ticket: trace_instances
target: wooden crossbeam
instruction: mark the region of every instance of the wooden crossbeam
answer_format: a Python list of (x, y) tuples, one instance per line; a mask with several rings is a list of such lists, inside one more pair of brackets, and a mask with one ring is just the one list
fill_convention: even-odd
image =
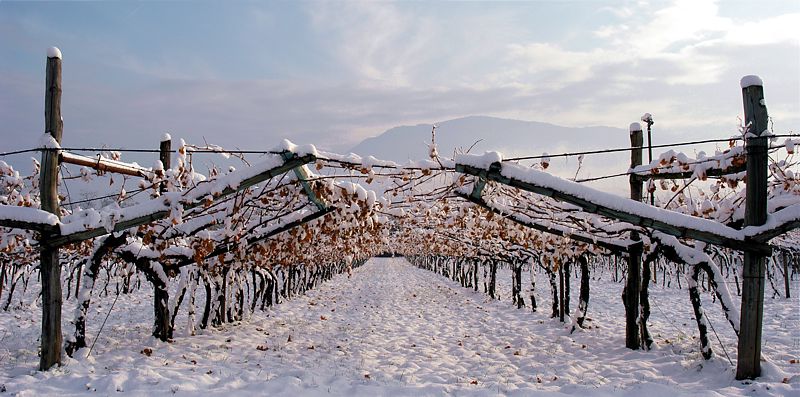
[(0, 219), (0, 227), (4, 227), (20, 229), (30, 230), (38, 232), (45, 232), (50, 233), (57, 232), (59, 226), (45, 224), (41, 223), (18, 220), (4, 219)]
[(89, 167), (102, 172), (109, 172), (127, 175), (143, 177), (153, 173), (153, 171), (149, 170), (129, 164), (99, 157), (95, 158), (75, 154), (67, 152), (60, 152), (60, 162)]
[[(332, 208), (326, 208), (323, 209), (310, 214), (304, 217), (288, 223), (270, 231), (262, 235), (251, 237), (246, 240), (248, 247), (263, 241), (269, 238), (324, 216), (336, 209)], [(239, 245), (235, 243), (230, 243), (218, 246), (211, 252), (204, 257), (204, 259), (212, 258), (229, 252), (236, 248)], [(196, 263), (194, 259), (190, 258), (180, 262), (174, 266), (178, 268)]]
[(247, 239), (248, 246), (254, 245), (271, 237), (322, 217), (336, 210), (334, 208), (327, 207), (308, 215), (300, 219), (293, 221), (262, 235), (251, 237)]
[(785, 223), (777, 227), (759, 234), (752, 236), (752, 240), (760, 242), (765, 243), (773, 238), (777, 237), (785, 233), (795, 229), (800, 228), (800, 220), (796, 220), (791, 222)]
[(586, 212), (593, 213), (639, 226), (654, 229), (676, 237), (693, 239), (741, 251), (758, 252), (768, 256), (771, 252), (771, 248), (766, 244), (748, 239), (742, 240), (717, 235), (711, 232), (698, 230), (686, 227), (673, 225), (665, 222), (636, 214), (632, 214), (595, 203), (583, 198), (548, 187), (503, 176), (500, 171), (489, 171), (465, 164), (456, 164), (456, 171), (470, 175), (479, 176), (483, 171), (487, 179), (530, 192), (546, 196), (581, 207)]
[(523, 226), (528, 227), (546, 233), (562, 237), (567, 237), (573, 240), (595, 245), (609, 250), (615, 253), (627, 253), (629, 250), (629, 245), (618, 244), (613, 242), (595, 238), (587, 234), (579, 233), (571, 233), (561, 230), (549, 227), (535, 222), (531, 220), (524, 220), (512, 213), (503, 212), (498, 209), (493, 207), (481, 198), (475, 198), (471, 195), (456, 193), (459, 197), (476, 204), (484, 208), (513, 221)]
[[(169, 210), (162, 210), (153, 213), (121, 221), (115, 224), (113, 230), (110, 231), (103, 227), (94, 228), (70, 234), (56, 236), (40, 243), (44, 246), (55, 247), (96, 237), (112, 232), (117, 232), (165, 218), (169, 215)], [(302, 156), (296, 156), (286, 161), (279, 166), (272, 168), (241, 181), (236, 188), (227, 187), (214, 199), (220, 199), (250, 187), (301, 166), (316, 160), (315, 156), (309, 154)], [(188, 210), (203, 204), (199, 201), (182, 204), (184, 210)]]

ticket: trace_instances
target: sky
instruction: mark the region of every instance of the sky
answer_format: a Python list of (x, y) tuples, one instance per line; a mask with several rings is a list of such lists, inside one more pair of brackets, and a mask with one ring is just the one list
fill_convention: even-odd
[(469, 115), (485, 115), (574, 126), (601, 125), (624, 128), (648, 111), (655, 119), (653, 143), (724, 137), (734, 134), (742, 112), (740, 78), (751, 73), (763, 77), (767, 104), (776, 133), (797, 132), (800, 125), (800, 2), (793, 0), (737, 1), (599, 1), (453, 2), (13, 2), (0, 0), (0, 152), (35, 147), (43, 130), (44, 72), (47, 47), (58, 46), (63, 54), (63, 88), (64, 146), (155, 148), (164, 132), (192, 143), (214, 143), (228, 148), (271, 149), (283, 138), (345, 153), (359, 142), (395, 126), (437, 122)]

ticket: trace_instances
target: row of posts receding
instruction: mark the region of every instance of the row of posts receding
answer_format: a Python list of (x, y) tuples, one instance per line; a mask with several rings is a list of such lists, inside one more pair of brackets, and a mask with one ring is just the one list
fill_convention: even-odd
[[(747, 162), (747, 174), (745, 216), (745, 226), (758, 226), (766, 223), (767, 207), (767, 137), (763, 135), (767, 130), (768, 114), (763, 99), (763, 87), (759, 84), (742, 88), (745, 122), (749, 132), (745, 137), (745, 150)], [(744, 258), (742, 301), (741, 308), (741, 327), (738, 346), (737, 379), (754, 378), (760, 376), (760, 364), (765, 273), (765, 257), (763, 253), (745, 251)], [(46, 370), (61, 361), (62, 338), (61, 329), (61, 293), (59, 248), (41, 244), (42, 310), (42, 328), (40, 370)], [(626, 314), (626, 346), (636, 350), (641, 346), (637, 321), (639, 313), (639, 300), (642, 244), (633, 244), (628, 255), (629, 267), (625, 298)], [(61, 143), (63, 128), (61, 117), (61, 75), (62, 61), (60, 57), (47, 57), (45, 105), (45, 130), (56, 142)], [(40, 181), (41, 209), (60, 216), (57, 188), (59, 163), (59, 153), (55, 150), (43, 150)], [(643, 131), (639, 128), (630, 132), (631, 146), (636, 149), (631, 151), (631, 169), (642, 164)], [(631, 174), (630, 179), (631, 200), (642, 201), (642, 180)], [(170, 164), (170, 142), (166, 139), (161, 145), (160, 160), (166, 170)], [(53, 236), (45, 231), (41, 236), (41, 241), (46, 242)], [(632, 241), (641, 241), (638, 232), (631, 232)]]

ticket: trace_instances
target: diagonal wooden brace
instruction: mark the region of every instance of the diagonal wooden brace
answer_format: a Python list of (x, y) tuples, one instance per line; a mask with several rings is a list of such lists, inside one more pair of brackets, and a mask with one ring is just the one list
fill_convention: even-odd
[[(321, 198), (317, 196), (313, 189), (309, 180), (309, 173), (307, 168), (305, 165), (301, 165), (292, 169), (309, 200), (321, 211), (326, 211), (327, 207), (326, 203)], [(298, 157), (296, 154), (290, 151), (286, 151), (281, 154), (284, 160), (288, 161)]]

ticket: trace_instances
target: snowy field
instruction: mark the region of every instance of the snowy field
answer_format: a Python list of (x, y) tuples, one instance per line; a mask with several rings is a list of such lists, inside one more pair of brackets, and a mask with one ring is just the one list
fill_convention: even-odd
[[(413, 267), (401, 258), (373, 259), (348, 277), (341, 274), (314, 291), (255, 315), (245, 322), (186, 338), (179, 316), (174, 343), (162, 343), (149, 336), (152, 314), (151, 297), (143, 292), (119, 298), (90, 356), (67, 360), (64, 365), (45, 373), (36, 371), (40, 308), (32, 302), (39, 287), (31, 286), (22, 300), (26, 306), (0, 314), (0, 395), (36, 396), (51, 395), (271, 395), (462, 396), (527, 395), (636, 396), (800, 396), (800, 304), (797, 298), (765, 301), (763, 377), (755, 382), (734, 381), (734, 369), (712, 332), (713, 359), (702, 360), (696, 339), (697, 331), (686, 290), (651, 288), (653, 308), (651, 330), (658, 346), (650, 353), (624, 349), (624, 318), (620, 295), (622, 285), (606, 279), (593, 281), (589, 310), (591, 328), (571, 335), (558, 321), (549, 318), (549, 288), (543, 278), (538, 281), (539, 313), (510, 306), (510, 272), (498, 272), (501, 301), (494, 301), (437, 275)], [(732, 331), (709, 294), (703, 294), (704, 307), (733, 361), (736, 351)], [(93, 302), (88, 334), (90, 346), (114, 298), (113, 294)], [(70, 313), (75, 299), (65, 302), (65, 313)], [(573, 280), (573, 294), (577, 294), (577, 280)]]

